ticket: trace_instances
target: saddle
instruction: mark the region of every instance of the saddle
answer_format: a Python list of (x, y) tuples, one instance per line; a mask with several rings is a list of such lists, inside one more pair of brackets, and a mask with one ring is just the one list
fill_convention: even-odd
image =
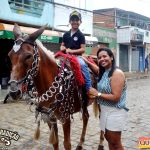
[[(82, 74), (81, 68), (79, 63), (76, 57), (77, 56), (66, 54), (64, 54), (64, 53), (60, 51), (55, 54), (55, 58), (59, 60), (60, 66), (63, 67), (63, 65), (68, 67), (69, 68), (73, 71), (79, 87), (84, 86), (85, 83), (84, 78)], [(88, 67), (91, 75), (92, 86), (95, 88), (96, 88), (97, 81), (96, 80), (96, 76), (92, 70)], [(96, 64), (93, 58), (89, 56), (87, 56), (87, 59), (91, 62), (95, 64)]]
[(64, 69), (64, 67), (66, 67), (73, 72), (78, 85), (79, 86), (83, 86), (85, 82), (83, 77), (82, 74), (81, 70), (80, 65), (78, 62), (77, 58), (74, 56), (68, 54), (64, 54), (64, 53), (60, 51), (55, 54), (55, 59), (56, 57), (59, 61), (59, 63), (62, 69)]

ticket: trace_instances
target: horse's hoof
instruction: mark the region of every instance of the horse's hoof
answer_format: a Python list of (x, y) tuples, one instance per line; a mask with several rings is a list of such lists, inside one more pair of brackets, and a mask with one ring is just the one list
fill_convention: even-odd
[(103, 145), (99, 145), (98, 148), (98, 150), (104, 150), (104, 146)]
[(7, 102), (8, 101), (3, 101), (3, 104), (6, 104)]
[(76, 150), (82, 150), (82, 146), (78, 146), (77, 145)]

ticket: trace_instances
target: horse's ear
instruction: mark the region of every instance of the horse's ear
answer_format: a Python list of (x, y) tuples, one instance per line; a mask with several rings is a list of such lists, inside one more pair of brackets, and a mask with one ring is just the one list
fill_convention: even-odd
[(13, 32), (16, 40), (17, 39), (19, 38), (22, 37), (22, 33), (20, 27), (19, 28), (18, 24), (15, 23), (13, 30)]
[(44, 31), (47, 26), (46, 24), (45, 26), (43, 26), (38, 30), (28, 36), (28, 40), (31, 40), (29, 41), (34, 42)]

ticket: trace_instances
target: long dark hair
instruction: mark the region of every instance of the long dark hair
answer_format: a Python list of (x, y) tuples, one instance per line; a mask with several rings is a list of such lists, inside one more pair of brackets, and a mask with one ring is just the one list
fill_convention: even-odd
[[(112, 66), (110, 71), (108, 75), (108, 77), (111, 77), (113, 73), (116, 68), (116, 65), (114, 55), (112, 51), (110, 50), (112, 49), (106, 48), (100, 48), (97, 52), (97, 58), (99, 54), (102, 50), (103, 51), (107, 52), (107, 53), (112, 59)], [(104, 72), (105, 72), (105, 68), (103, 67), (99, 64), (100, 71), (99, 74), (99, 79), (97, 80), (101, 80), (102, 77)]]

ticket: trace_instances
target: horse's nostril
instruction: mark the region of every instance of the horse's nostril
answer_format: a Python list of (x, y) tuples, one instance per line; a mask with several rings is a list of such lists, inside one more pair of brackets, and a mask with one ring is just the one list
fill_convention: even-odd
[(18, 85), (17, 81), (13, 80), (9, 82), (10, 86), (10, 92), (16, 92), (20, 89), (18, 89)]

